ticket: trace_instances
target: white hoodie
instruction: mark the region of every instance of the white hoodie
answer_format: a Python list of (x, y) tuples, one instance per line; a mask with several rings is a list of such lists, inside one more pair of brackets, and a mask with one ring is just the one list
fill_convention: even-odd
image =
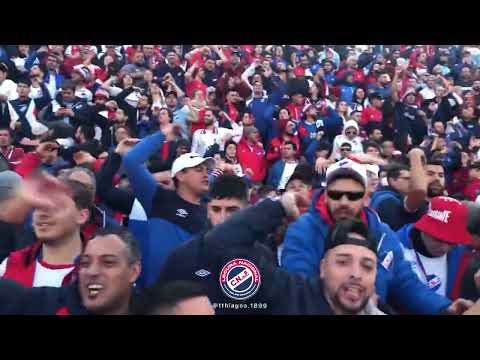
[[(364, 153), (363, 149), (362, 140), (358, 135), (359, 133), (359, 127), (357, 122), (353, 120), (348, 120), (350, 121), (345, 122), (344, 128), (341, 135), (337, 135), (334, 140), (333, 145), (332, 154), (332, 158), (336, 160), (341, 160), (340, 148), (342, 144), (346, 142), (351, 144), (352, 148), (352, 154)], [(349, 140), (345, 133), (348, 128), (354, 128), (357, 132), (357, 136), (353, 140)]]

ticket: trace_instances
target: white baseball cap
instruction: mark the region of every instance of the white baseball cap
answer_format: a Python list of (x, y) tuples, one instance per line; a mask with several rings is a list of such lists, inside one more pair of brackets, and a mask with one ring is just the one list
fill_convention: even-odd
[(215, 161), (212, 157), (204, 158), (196, 153), (186, 153), (177, 158), (173, 163), (171, 171), (171, 177), (174, 178), (177, 173), (185, 169), (195, 167), (207, 161), (207, 166), (210, 170), (215, 166)]
[(326, 174), (326, 181), (327, 185), (340, 176), (349, 176), (354, 179), (361, 183), (366, 189), (367, 185), (367, 171), (366, 166), (356, 162), (349, 159), (345, 159), (335, 163), (328, 167)]

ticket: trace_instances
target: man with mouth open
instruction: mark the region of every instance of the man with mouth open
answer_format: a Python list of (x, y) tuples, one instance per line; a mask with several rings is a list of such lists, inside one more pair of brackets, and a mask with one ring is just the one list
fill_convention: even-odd
[(33, 212), (33, 227), (36, 240), (33, 244), (25, 248), (13, 252), (0, 264), (0, 276), (6, 279), (10, 279), (28, 287), (39, 287), (43, 286), (60, 287), (68, 284), (73, 281), (77, 271), (75, 261), (80, 254), (84, 245), (84, 240), (81, 235), (81, 228), (88, 221), (93, 198), (92, 190), (80, 182), (73, 180), (63, 180), (67, 192), (51, 194), (56, 206), (48, 206), (36, 208)]
[(78, 280), (65, 287), (59, 288), (52, 287), (28, 288), (10, 280), (0, 279), (0, 314), (33, 315), (128, 315), (136, 298), (133, 286), (140, 273), (140, 252), (136, 239), (124, 228), (102, 228), (97, 233), (95, 237), (87, 243), (80, 257)]

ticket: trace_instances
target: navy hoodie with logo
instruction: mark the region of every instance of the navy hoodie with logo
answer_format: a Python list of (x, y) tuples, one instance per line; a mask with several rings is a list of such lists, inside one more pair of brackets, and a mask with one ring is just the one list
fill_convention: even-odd
[(124, 156), (123, 163), (135, 196), (139, 201), (147, 216), (148, 236), (138, 239), (142, 246), (143, 253), (142, 262), (142, 273), (147, 287), (154, 284), (166, 259), (175, 248), (195, 235), (207, 228), (206, 206), (193, 204), (182, 199), (175, 191), (165, 190), (157, 183), (144, 164), (154, 153), (158, 153), (165, 140), (164, 135), (159, 131), (145, 138)]

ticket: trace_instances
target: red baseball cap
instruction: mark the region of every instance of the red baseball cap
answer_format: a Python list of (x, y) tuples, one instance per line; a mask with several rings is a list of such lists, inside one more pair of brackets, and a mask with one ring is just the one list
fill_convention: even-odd
[(455, 199), (448, 197), (441, 196), (432, 198), (429, 207), (428, 212), (421, 217), (414, 225), (415, 228), (436, 239), (455, 245), (462, 244), (466, 245), (470, 244), (472, 239), (471, 234), (467, 231), (468, 217), (468, 207)]

